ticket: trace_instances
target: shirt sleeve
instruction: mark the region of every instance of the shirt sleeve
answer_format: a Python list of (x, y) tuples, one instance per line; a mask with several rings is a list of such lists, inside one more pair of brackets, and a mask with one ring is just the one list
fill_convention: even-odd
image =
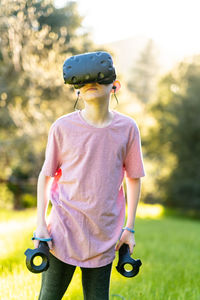
[(136, 123), (134, 123), (133, 127), (130, 133), (129, 138), (127, 149), (127, 153), (124, 162), (125, 176), (131, 178), (139, 178), (145, 176), (145, 174), (143, 160), (141, 145), (140, 133), (138, 127)]
[(57, 133), (56, 126), (53, 124), (50, 129), (49, 131), (47, 144), (45, 154), (45, 160), (43, 165), (41, 171), (44, 175), (54, 177), (56, 172), (57, 172), (61, 164), (61, 150), (58, 132)]

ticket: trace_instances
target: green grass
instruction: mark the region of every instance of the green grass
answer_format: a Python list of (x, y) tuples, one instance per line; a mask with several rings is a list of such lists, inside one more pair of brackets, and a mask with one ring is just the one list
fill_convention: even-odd
[[(135, 258), (140, 258), (142, 262), (141, 270), (136, 277), (129, 279), (122, 277), (116, 270), (117, 258), (114, 260), (111, 281), (110, 300), (118, 300), (122, 299), (129, 300), (200, 300), (200, 258), (199, 254), (200, 244), (200, 221), (172, 216), (161, 216), (157, 219), (145, 218), (136, 217), (136, 245), (133, 256)], [(35, 228), (36, 214), (36, 209), (26, 209), (28, 210), (18, 212), (8, 211), (0, 211), (0, 300), (36, 300), (39, 295), (41, 274), (33, 274), (26, 269), (24, 252), (28, 247), (32, 249), (33, 245), (31, 239), (32, 233)], [(82, 292), (80, 270), (77, 268), (70, 286), (63, 299), (75, 300), (79, 300), (83, 299)]]

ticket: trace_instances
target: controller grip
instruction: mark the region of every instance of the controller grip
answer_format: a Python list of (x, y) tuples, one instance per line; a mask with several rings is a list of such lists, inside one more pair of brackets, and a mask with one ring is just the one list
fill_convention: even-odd
[[(47, 270), (49, 266), (49, 247), (47, 243), (47, 242), (40, 241), (39, 246), (38, 248), (34, 249), (27, 249), (24, 254), (26, 255), (26, 265), (29, 270), (34, 273), (39, 273)], [(42, 259), (42, 263), (39, 265), (35, 265), (33, 259), (34, 261), (35, 257), (41, 257)]]
[[(130, 255), (129, 246), (126, 244), (124, 244), (120, 247), (119, 252), (119, 259), (118, 264), (116, 267), (117, 271), (122, 275), (129, 278), (132, 277), (136, 276), (138, 274), (140, 266), (142, 265), (142, 263), (140, 259), (134, 260)], [(129, 265), (131, 268), (130, 272), (129, 270), (128, 272), (125, 268), (126, 265)]]

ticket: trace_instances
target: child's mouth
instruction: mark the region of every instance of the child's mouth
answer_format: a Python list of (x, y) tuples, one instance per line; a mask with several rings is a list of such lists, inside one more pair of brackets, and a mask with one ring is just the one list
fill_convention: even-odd
[(97, 90), (97, 88), (89, 88), (85, 91)]

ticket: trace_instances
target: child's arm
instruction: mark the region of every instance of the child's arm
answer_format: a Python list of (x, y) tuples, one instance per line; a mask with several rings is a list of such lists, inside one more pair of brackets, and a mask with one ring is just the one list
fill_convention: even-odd
[[(141, 179), (139, 178), (131, 178), (125, 177), (127, 190), (127, 196), (128, 214), (127, 218), (126, 227), (129, 227), (130, 229), (134, 229), (135, 219), (137, 207), (139, 201), (141, 184)], [(118, 251), (121, 246), (121, 245), (125, 243), (129, 245), (130, 252), (132, 255), (133, 251), (133, 247), (136, 245), (135, 240), (134, 234), (128, 231), (129, 230), (124, 230), (124, 231), (116, 247), (116, 251)]]
[(138, 203), (139, 201), (141, 185), (141, 179), (139, 178), (131, 178), (125, 177), (126, 184), (127, 190), (127, 198), (128, 210), (128, 214), (127, 219), (126, 226), (134, 230), (136, 212)]
[[(35, 233), (37, 237), (44, 238), (49, 238), (50, 236), (47, 227), (45, 218), (49, 202), (47, 193), (48, 189), (48, 187), (51, 181), (51, 177), (47, 176), (40, 172), (38, 179), (37, 188), (37, 228)], [(34, 240), (34, 244), (35, 248), (39, 246), (39, 242), (38, 240)], [(48, 244), (51, 250), (52, 246), (52, 244), (51, 240)]]

